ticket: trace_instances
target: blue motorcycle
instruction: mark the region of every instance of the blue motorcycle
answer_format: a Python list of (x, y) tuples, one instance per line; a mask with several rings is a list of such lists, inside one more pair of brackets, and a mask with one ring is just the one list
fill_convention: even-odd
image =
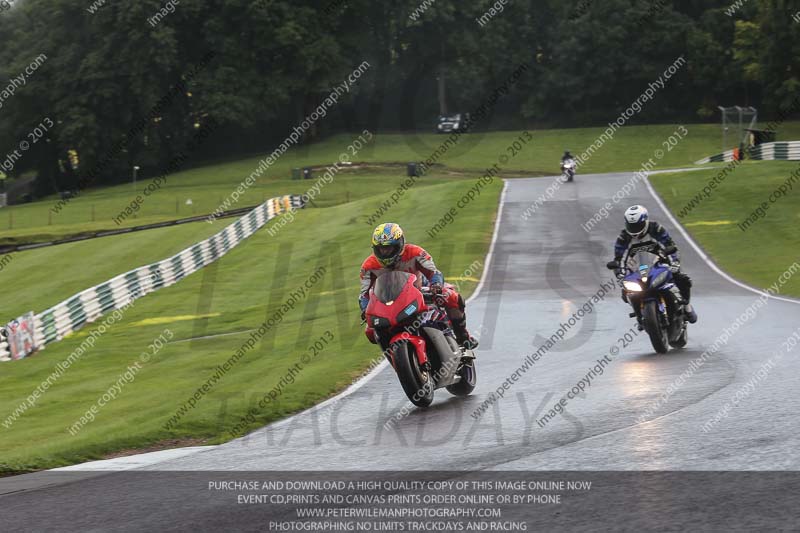
[(623, 299), (632, 305), (633, 311), (629, 317), (636, 318), (640, 330), (646, 331), (656, 352), (662, 354), (668, 352), (670, 346), (681, 349), (688, 341), (687, 323), (685, 317), (684, 303), (678, 289), (673, 280), (669, 257), (675, 250), (665, 249), (661, 244), (654, 241), (647, 241), (631, 245), (621, 266), (617, 261), (608, 262), (607, 267), (616, 272), (623, 290)]

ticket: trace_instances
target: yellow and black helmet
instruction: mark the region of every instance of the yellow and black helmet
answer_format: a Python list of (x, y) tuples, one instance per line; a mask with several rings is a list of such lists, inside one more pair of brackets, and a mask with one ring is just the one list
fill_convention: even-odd
[(383, 223), (375, 228), (372, 237), (372, 243), (373, 253), (383, 267), (389, 267), (394, 266), (401, 259), (405, 244), (405, 240), (403, 231), (399, 225), (394, 223)]

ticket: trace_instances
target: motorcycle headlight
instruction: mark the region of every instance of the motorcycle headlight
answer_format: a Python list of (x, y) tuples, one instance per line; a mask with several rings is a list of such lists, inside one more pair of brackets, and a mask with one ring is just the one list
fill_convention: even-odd
[(624, 280), (623, 285), (626, 290), (630, 292), (640, 292), (643, 290), (640, 284), (635, 282), (629, 281), (625, 281)]
[(659, 274), (654, 278), (653, 278), (651, 282), (651, 286), (656, 287), (664, 283), (666, 280), (668, 274), (667, 271), (664, 271)]

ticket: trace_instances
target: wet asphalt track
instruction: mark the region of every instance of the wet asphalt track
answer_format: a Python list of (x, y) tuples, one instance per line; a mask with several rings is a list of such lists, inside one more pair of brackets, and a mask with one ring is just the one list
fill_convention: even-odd
[[(236, 441), (147, 467), (154, 470), (264, 471), (375, 470), (433, 471), (456, 470), (800, 470), (800, 437), (796, 428), (800, 367), (795, 352), (780, 358), (782, 342), (800, 327), (800, 304), (772, 298), (700, 366), (691, 365), (760, 295), (735, 284), (710, 268), (665, 214), (644, 183), (613, 208), (610, 215), (587, 233), (581, 226), (631, 177), (630, 173), (578, 176), (576, 183), (566, 184), (527, 221), (521, 215), (553, 182), (553, 178), (509, 180), (489, 271), (479, 294), (468, 304), (470, 328), (483, 331), (478, 362), (478, 388), (470, 398), (454, 398), (441, 389), (431, 409), (412, 411), (387, 430), (385, 424), (408, 405), (392, 371), (385, 367), (343, 399), (255, 432)], [(624, 208), (633, 203), (646, 204), (653, 218), (669, 227), (682, 253), (682, 265), (694, 280), (694, 302), (701, 321), (691, 328), (688, 347), (662, 355), (655, 354), (644, 332), (623, 348), (620, 339), (634, 325), (616, 287), (558, 343), (544, 355), (479, 418), (472, 414), (536, 348), (612, 277), (605, 268)], [(8, 494), (25, 483), (23, 477), (0, 480), (0, 507), (17, 519), (27, 515), (27, 525), (47, 523), (48, 509), (63, 517), (68, 502), (81, 500), (83, 492), (104, 494), (103, 486), (112, 484), (107, 475), (38, 490), (34, 477), (29, 490)], [(124, 526), (139, 530), (175, 520), (174, 511), (159, 510), (146, 503), (159, 498), (158, 489), (126, 499), (117, 487), (118, 502), (132, 505)], [(580, 397), (568, 401), (565, 412), (542, 426), (536, 422), (613, 347), (621, 348)], [(96, 515), (97, 521), (83, 523), (83, 531), (114, 518), (114, 506), (75, 514), (75, 521)], [(738, 391), (749, 391), (709, 432), (702, 429)], [(751, 380), (771, 357), (774, 364), (756, 381)], [(681, 386), (675, 386), (681, 374), (695, 368)], [(202, 523), (204, 512), (193, 512), (195, 519)]]

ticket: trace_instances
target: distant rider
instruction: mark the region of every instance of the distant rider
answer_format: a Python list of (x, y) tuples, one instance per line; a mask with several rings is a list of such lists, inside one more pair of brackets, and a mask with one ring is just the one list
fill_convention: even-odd
[(465, 302), (452, 285), (445, 283), (442, 273), (438, 271), (432, 258), (423, 248), (412, 244), (406, 244), (403, 231), (398, 224), (385, 223), (376, 227), (372, 236), (373, 253), (363, 262), (360, 273), (361, 287), (359, 302), (363, 320), (369, 300), (369, 292), (378, 276), (390, 270), (401, 271), (417, 275), (418, 288), (422, 286), (422, 275), (429, 282), (431, 293), (442, 296), (443, 302), (454, 331), (458, 344), (467, 349), (477, 348), (479, 342), (469, 334), (466, 327)]
[(564, 152), (564, 154), (561, 159), (561, 169), (563, 172), (564, 168), (564, 163), (568, 160), (574, 160), (574, 158), (570, 152), (569, 150), (568, 150)]
[(675, 284), (678, 288), (684, 303), (687, 320), (691, 323), (697, 322), (697, 315), (690, 303), (692, 282), (691, 278), (680, 270), (679, 253), (673, 240), (665, 228), (657, 222), (649, 220), (647, 208), (640, 205), (635, 205), (628, 208), (624, 213), (625, 227), (616, 240), (614, 248), (615, 261), (621, 262), (630, 245), (635, 242), (640, 242), (652, 239), (664, 246), (665, 249), (674, 249), (674, 253), (669, 254), (670, 266)]

